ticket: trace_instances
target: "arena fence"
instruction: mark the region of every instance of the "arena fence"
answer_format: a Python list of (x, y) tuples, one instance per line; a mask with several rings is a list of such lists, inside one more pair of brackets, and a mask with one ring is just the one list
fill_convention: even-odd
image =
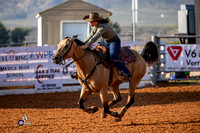
[[(76, 68), (74, 64), (70, 65), (67, 69), (66, 67), (61, 65), (57, 65), (52, 62), (52, 57), (56, 50), (57, 50), (57, 46), (40, 46), (42, 47), (33, 46), (35, 47), (28, 46), (24, 47), (8, 47), (0, 48), (0, 95), (11, 94), (18, 94), (25, 93), (23, 94), (36, 93), (52, 92), (73, 91), (77, 91), (81, 90), (81, 87), (77, 80), (71, 79), (70, 74), (74, 71), (76, 71)], [(128, 46), (134, 49), (140, 53), (142, 50), (146, 42), (123, 42), (122, 45), (124, 46)], [(150, 73), (149, 68), (147, 72), (139, 86), (143, 86), (146, 84), (150, 84)], [(120, 85), (120, 88), (128, 88), (128, 83)], [(67, 59), (65, 64), (71, 63), (71, 59)]]
[(167, 81), (186, 80), (199, 80), (200, 78), (200, 44), (166, 44), (165, 39), (176, 39), (185, 40), (181, 42), (186, 42), (185, 39), (198, 38), (200, 38), (200, 36), (153, 36), (152, 35), (151, 40), (157, 44), (160, 56), (159, 57), (158, 62), (154, 64), (151, 68), (152, 74), (151, 79), (153, 84), (156, 85), (157, 82)]

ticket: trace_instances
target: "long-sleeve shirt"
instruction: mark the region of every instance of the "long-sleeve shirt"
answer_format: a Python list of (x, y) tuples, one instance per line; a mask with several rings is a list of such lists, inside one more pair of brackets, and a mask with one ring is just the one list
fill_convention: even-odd
[(86, 43), (86, 45), (90, 46), (95, 42), (101, 37), (102, 37), (102, 39), (106, 42), (111, 39), (117, 35), (111, 27), (107, 24), (103, 24), (99, 23), (96, 28), (93, 29), (90, 34), (86, 39), (84, 42)]

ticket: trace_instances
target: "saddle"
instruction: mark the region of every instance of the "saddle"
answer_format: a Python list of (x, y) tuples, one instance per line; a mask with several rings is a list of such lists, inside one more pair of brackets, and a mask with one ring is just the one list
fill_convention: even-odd
[[(118, 55), (118, 57), (121, 59), (119, 60), (125, 64), (127, 64), (136, 60), (136, 57), (130, 49), (129, 47), (125, 46), (123, 48), (122, 46), (119, 50)], [(99, 55), (102, 62), (105, 67), (108, 68), (114, 67), (113, 61), (110, 59), (109, 51), (108, 48), (105, 52), (105, 50), (103, 51), (102, 49), (98, 48), (97, 51), (98, 51), (98, 55)]]
[[(115, 66), (113, 62), (115, 62), (110, 59), (110, 57), (109, 50), (104, 47), (103, 50), (100, 48), (95, 49), (97, 50), (93, 50), (87, 49), (89, 50), (99, 57), (100, 61), (99, 60), (98, 64), (102, 63), (105, 67), (110, 69), (111, 71), (110, 70), (109, 82), (108, 84), (110, 85), (112, 81), (113, 75), (113, 69)], [(124, 62), (122, 63), (127, 64), (136, 60), (136, 56), (133, 53), (129, 48), (130, 47), (121, 47), (119, 51), (118, 55), (120, 59), (119, 61)], [(71, 72), (71, 78), (76, 79), (78, 79), (78, 75), (77, 72), (73, 72), (72, 74)], [(95, 66), (89, 75), (86, 79), (90, 76), (91, 76), (94, 71), (96, 67), (97, 66)]]

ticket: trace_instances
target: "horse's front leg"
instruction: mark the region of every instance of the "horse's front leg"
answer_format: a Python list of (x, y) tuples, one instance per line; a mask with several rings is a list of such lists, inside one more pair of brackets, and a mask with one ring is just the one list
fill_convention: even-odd
[(88, 113), (94, 113), (98, 111), (98, 107), (93, 107), (95, 106), (90, 107), (86, 107), (82, 104), (86, 101), (87, 101), (87, 100), (89, 96), (89, 95), (93, 92), (89, 90), (84, 87), (82, 87), (82, 88), (79, 101), (78, 103), (81, 109), (84, 109), (82, 110)]
[(103, 111), (102, 118), (104, 118), (108, 115), (106, 114), (109, 114), (114, 117), (120, 117), (118, 113), (119, 112), (114, 112), (109, 110), (108, 101), (108, 93), (106, 89), (101, 89), (100, 93), (100, 97), (103, 105)]

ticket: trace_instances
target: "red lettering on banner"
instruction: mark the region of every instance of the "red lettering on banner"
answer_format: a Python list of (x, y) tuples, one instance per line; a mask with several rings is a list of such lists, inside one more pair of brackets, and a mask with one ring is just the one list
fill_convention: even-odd
[(44, 52), (36, 52), (37, 59), (39, 59), (39, 57), (43, 58)]
[[(38, 78), (36, 78), (38, 82), (38, 83), (42, 84), (44, 82), (40, 81), (41, 80), (37, 77), (37, 73), (36, 72), (36, 77)], [(40, 65), (38, 65), (36, 71), (37, 72), (38, 72), (39, 68), (44, 66)]]
[(179, 57), (182, 51), (183, 50), (181, 46), (169, 46), (167, 49), (167, 50), (169, 53), (172, 59), (172, 60), (176, 61)]

